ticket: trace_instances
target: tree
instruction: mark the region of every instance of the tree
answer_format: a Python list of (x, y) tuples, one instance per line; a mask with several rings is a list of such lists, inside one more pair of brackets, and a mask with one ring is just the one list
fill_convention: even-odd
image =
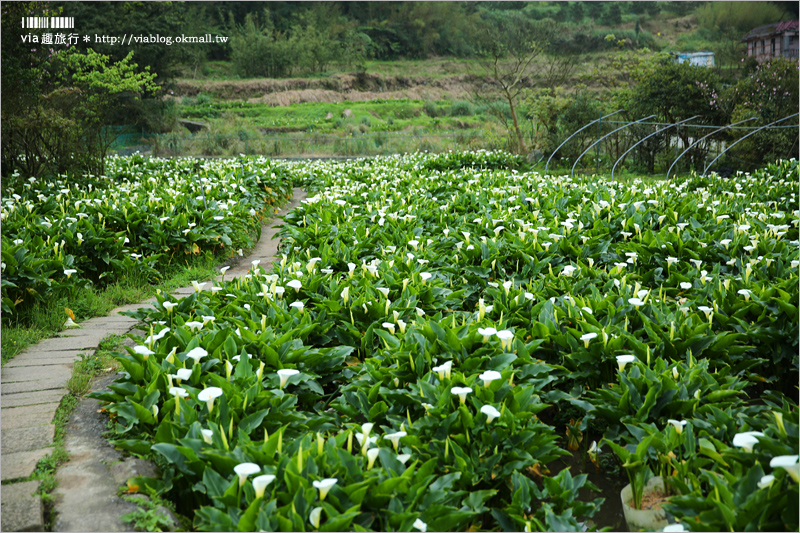
[[(670, 56), (661, 55), (643, 64), (634, 74), (635, 86), (623, 96), (624, 107), (632, 121), (655, 113), (654, 121), (671, 124), (699, 115), (697, 119), (691, 121), (692, 124), (723, 125), (729, 119), (721, 110), (711, 105), (707, 92), (719, 90), (720, 84), (718, 76), (708, 68), (675, 62)], [(669, 135), (676, 135), (681, 139), (683, 146), (690, 146), (691, 129), (687, 127), (679, 127), (669, 130)], [(707, 151), (707, 147), (697, 145), (687, 156), (696, 165), (700, 164)], [(652, 150), (648, 157), (648, 171), (654, 172), (654, 155)], [(660, 135), (652, 139), (653, 144), (663, 139)]]
[[(26, 120), (33, 122), (38, 121), (37, 107), (40, 102), (40, 97), (47, 84), (47, 69), (52, 52), (49, 47), (23, 42), (21, 38), (22, 34), (28, 32), (20, 29), (19, 21), (26, 16), (48, 17), (57, 16), (60, 12), (49, 9), (45, 4), (38, 2), (4, 2), (1, 7), (2, 39), (0, 94), (3, 127), (2, 136), (2, 176), (8, 176), (16, 170), (32, 175), (38, 175), (40, 162), (36, 157), (35, 142), (35, 131), (20, 129), (19, 123)], [(41, 119), (42, 124), (47, 124), (49, 120)]]
[(154, 92), (159, 88), (154, 82), (156, 75), (149, 72), (149, 66), (140, 72), (137, 64), (132, 62), (133, 52), (129, 52), (122, 60), (112, 63), (109, 57), (95, 52), (90, 49), (85, 54), (74, 50), (59, 55), (55, 64), (58, 80), (58, 94), (70, 94), (67, 102), (74, 99), (74, 104), (61, 108), (62, 114), (73, 121), (85, 153), (89, 155), (89, 170), (102, 174), (108, 149), (117, 136), (108, 127), (114, 124), (114, 116), (119, 113), (119, 108), (139, 99), (141, 95)]
[(608, 7), (604, 15), (601, 19), (602, 24), (610, 26), (620, 24), (622, 21), (622, 15), (620, 5), (616, 2), (612, 2)]
[(588, 17), (592, 19), (593, 22), (597, 23), (604, 16), (605, 6), (603, 2), (590, 1), (592, 2), (586, 2), (586, 6)]
[(108, 148), (116, 137), (114, 130), (110, 129), (121, 109), (138, 99), (142, 94), (155, 91), (154, 74), (138, 71), (131, 51), (123, 60), (112, 63), (108, 57), (90, 50), (84, 54), (74, 48), (53, 55), (40, 64), (40, 75), (36, 80), (35, 93), (26, 93), (22, 99), (17, 95), (4, 93), (3, 97), (25, 103), (3, 111), (3, 173), (7, 174), (17, 171), (27, 176), (37, 176), (47, 173), (85, 173), (102, 174)]
[(574, 2), (570, 4), (569, 17), (570, 20), (575, 23), (579, 23), (583, 20), (584, 16), (584, 7), (582, 2)]
[(647, 48), (636, 49), (632, 50), (625, 47), (625, 40), (619, 40), (612, 34), (608, 34), (605, 38), (606, 42), (616, 47), (615, 53), (601, 58), (602, 62), (595, 65), (591, 73), (580, 75), (581, 80), (587, 83), (598, 84), (608, 89), (630, 88), (636, 84), (635, 75), (652, 56), (652, 52)]
[[(209, 31), (210, 24), (203, 21), (204, 13), (201, 9), (201, 3), (128, 1), (122, 2), (75, 2), (70, 1), (53, 3), (64, 7), (64, 13), (80, 22), (81, 33), (88, 35), (116, 35), (120, 28), (133, 35), (178, 35), (182, 33), (189, 35), (201, 35)], [(84, 52), (90, 49), (107, 56), (114, 62), (123, 60), (131, 50), (140, 64), (148, 65), (151, 72), (156, 74), (163, 83), (177, 74), (178, 63), (197, 61), (196, 55), (202, 55), (206, 46), (184, 46), (178, 45), (166, 46), (132, 42), (124, 46), (92, 41), (87, 43), (79, 42), (74, 46)]]
[[(515, 137), (512, 144), (514, 150), (521, 153), (526, 151), (526, 145), (517, 114), (518, 99), (528, 86), (526, 82), (533, 74), (533, 64), (542, 54), (547, 47), (547, 24), (532, 22), (517, 12), (510, 15), (487, 17), (479, 27), (478, 51), (481, 58), (480, 63), (486, 76), (487, 85), (498, 92), (508, 106), (509, 117), (512, 123)], [(505, 122), (504, 113), (497, 113), (498, 117)]]
[[(776, 58), (768, 62), (758, 65), (752, 74), (735, 85), (721, 92), (713, 92), (708, 95), (712, 106), (724, 112), (730, 112), (732, 122), (755, 118), (744, 126), (765, 126), (782, 118), (798, 113), (800, 97), (799, 90), (800, 85), (797, 63), (783, 58)], [(782, 158), (798, 158), (798, 135), (796, 127), (764, 130), (751, 136), (735, 146), (732, 150), (743, 163), (753, 167)], [(742, 137), (751, 132), (747, 130), (736, 130), (731, 134), (734, 140)], [(798, 118), (793, 118), (778, 125), (787, 126), (798, 123)]]

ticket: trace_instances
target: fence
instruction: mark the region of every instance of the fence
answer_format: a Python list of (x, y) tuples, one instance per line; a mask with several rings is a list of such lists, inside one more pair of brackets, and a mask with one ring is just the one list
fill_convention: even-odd
[(258, 134), (242, 131), (231, 134), (224, 134), (207, 131), (190, 134), (169, 133), (165, 134), (121, 133), (111, 148), (120, 155), (127, 155), (137, 151), (150, 153), (155, 156), (235, 156), (241, 154), (280, 157), (370, 156), (419, 151), (440, 152), (451, 150), (468, 150), (488, 147), (488, 143), (496, 143), (477, 130), (464, 130), (447, 133), (417, 132), (410, 133), (378, 132), (356, 133), (345, 135), (314, 133), (274, 133)]

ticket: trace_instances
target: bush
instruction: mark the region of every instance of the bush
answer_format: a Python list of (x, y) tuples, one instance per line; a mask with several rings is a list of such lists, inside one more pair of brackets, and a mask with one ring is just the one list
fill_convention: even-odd
[(432, 101), (426, 101), (423, 108), (424, 112), (429, 116), (433, 118), (438, 117), (440, 112), (436, 103)]
[(395, 109), (395, 118), (400, 119), (410, 119), (418, 116), (420, 111), (409, 105), (404, 104)]
[(475, 114), (475, 109), (471, 103), (466, 101), (456, 101), (451, 105), (449, 112), (450, 116), (471, 116)]
[[(710, 94), (714, 107), (724, 111), (732, 109), (731, 123), (753, 117), (757, 119), (745, 125), (754, 126), (763, 126), (798, 112), (798, 87), (799, 85), (797, 64), (779, 57), (771, 61), (758, 65), (752, 74), (719, 96), (714, 91)], [(730, 156), (735, 156), (737, 168), (744, 166), (749, 169), (783, 158), (798, 158), (797, 131), (796, 127), (764, 130), (749, 137), (731, 149)], [(734, 139), (740, 139), (751, 131), (745, 130), (735, 130)], [(775, 126), (786, 126), (798, 123), (795, 117)]]

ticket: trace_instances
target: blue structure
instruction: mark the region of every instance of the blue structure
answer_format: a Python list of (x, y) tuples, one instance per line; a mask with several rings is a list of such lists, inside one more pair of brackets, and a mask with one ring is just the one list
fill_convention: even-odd
[(687, 62), (692, 65), (696, 66), (711, 67), (715, 66), (714, 52), (708, 51), (703, 51), (699, 52), (683, 52), (675, 54), (677, 63), (683, 63)]

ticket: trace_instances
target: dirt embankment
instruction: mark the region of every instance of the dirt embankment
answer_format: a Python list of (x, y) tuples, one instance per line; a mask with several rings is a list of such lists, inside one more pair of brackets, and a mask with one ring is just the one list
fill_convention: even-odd
[(326, 78), (259, 79), (220, 81), (205, 81), (183, 80), (178, 82), (176, 88), (176, 96), (194, 96), (202, 92), (209, 93), (218, 98), (227, 99), (239, 99), (254, 103), (263, 103), (274, 106), (285, 106), (296, 103), (321, 102), (364, 101), (378, 99), (411, 99), (422, 100), (465, 99), (470, 95), (473, 85), (481, 79), (471, 73), (433, 79), (426, 77), (386, 76), (371, 74), (360, 75), (354, 74), (337, 74)]

